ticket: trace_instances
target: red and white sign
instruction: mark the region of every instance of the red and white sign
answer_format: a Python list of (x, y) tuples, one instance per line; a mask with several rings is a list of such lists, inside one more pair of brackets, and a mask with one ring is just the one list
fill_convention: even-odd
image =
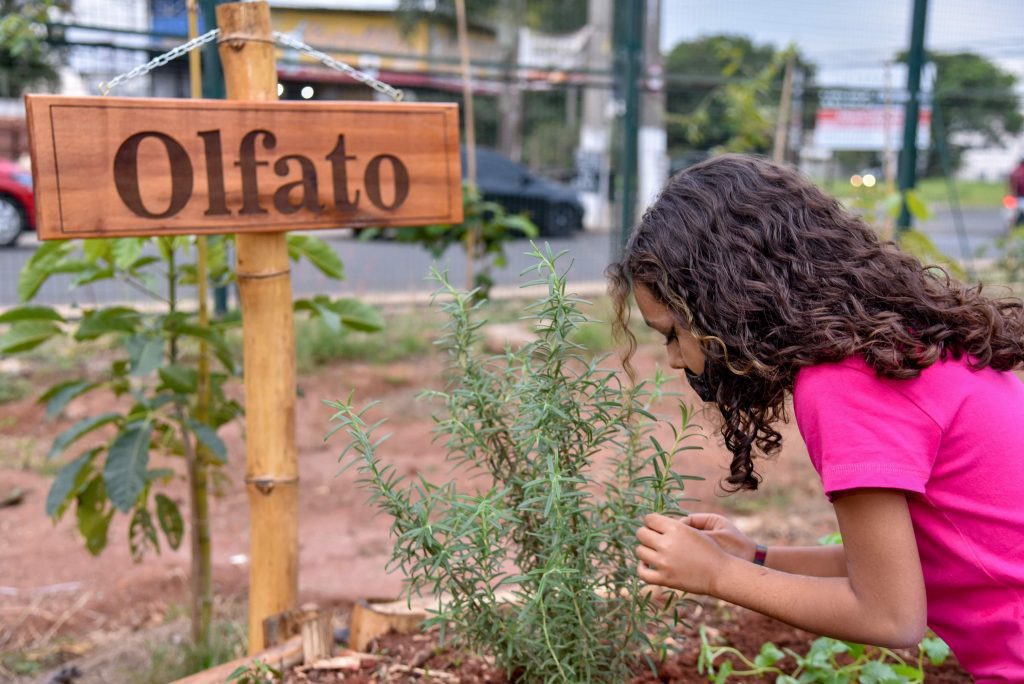
[[(833, 150), (898, 150), (902, 148), (905, 111), (902, 105), (821, 108), (817, 111), (814, 138), (815, 146)], [(919, 112), (917, 138), (917, 147), (926, 149), (930, 143), (931, 109), (923, 106)]]

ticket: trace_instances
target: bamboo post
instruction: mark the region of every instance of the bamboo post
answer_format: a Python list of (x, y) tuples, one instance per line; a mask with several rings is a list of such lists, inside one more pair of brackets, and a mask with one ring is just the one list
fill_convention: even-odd
[[(288, 252), (284, 233), (236, 235), (237, 275), (242, 310), (246, 421), (246, 478), (250, 507), (249, 654), (254, 654), (264, 649), (263, 618), (295, 607), (298, 581), (297, 497), (298, 475), (295, 440), (295, 414), (296, 392), (292, 298)], [(219, 50), (225, 76), (227, 100), (269, 101), (277, 99), (277, 78), (269, 5), (263, 1), (230, 3), (216, 6), (217, 22), (221, 30)]]

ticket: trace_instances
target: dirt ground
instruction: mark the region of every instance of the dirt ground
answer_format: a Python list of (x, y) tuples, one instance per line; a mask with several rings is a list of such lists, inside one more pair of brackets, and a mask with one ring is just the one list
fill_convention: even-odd
[[(0, 651), (64, 649), (66, 657), (104, 650), (142, 631), (164, 626), (187, 605), (187, 540), (177, 552), (167, 549), (133, 564), (126, 543), (127, 518), (119, 514), (112, 525), (108, 548), (98, 557), (89, 556), (77, 534), (72, 513), (55, 526), (42, 513), (51, 478), (29, 469), (9, 467), (0, 471), (0, 497), (15, 487), (27, 491), (21, 504), (0, 509)], [(366, 505), (367, 493), (356, 488), (354, 471), (339, 475), (337, 457), (344, 445), (340, 436), (324, 443), (332, 411), (321, 400), (346, 397), (354, 389), (357, 402), (382, 401), (377, 415), (388, 418), (387, 430), (394, 436), (381, 447), (381, 455), (406, 475), (422, 471), (433, 480), (447, 477), (442, 445), (431, 443), (431, 414), (437, 407), (415, 397), (422, 389), (441, 387), (441, 355), (383, 366), (354, 363), (335, 364), (301, 378), (297, 420), (300, 467), (300, 600), (341, 606), (363, 597), (392, 598), (400, 592), (401, 579), (383, 572), (392, 545), (388, 536), (389, 522)], [(717, 486), (729, 463), (709, 417), (697, 417), (708, 437), (703, 451), (689, 451), (676, 465), (681, 472), (706, 476), (691, 492), (701, 500), (691, 510), (725, 512), (750, 534), (766, 543), (811, 543), (835, 529), (835, 520), (794, 425), (784, 426), (785, 451), (778, 459), (760, 464), (766, 481), (759, 492), (724, 496)], [(221, 430), (230, 452), (220, 496), (213, 501), (213, 561), (217, 596), (243, 598), (248, 578), (248, 542), (247, 497), (243, 486), (244, 442), (239, 425)], [(61, 421), (47, 422), (42, 408), (28, 399), (0, 407), (0, 450), (31, 450), (45, 454), (53, 437), (76, 420), (101, 409), (102, 398), (85, 398), (74, 403)], [(638, 367), (643, 375), (652, 374), (664, 351), (653, 345), (639, 350)], [(673, 382), (689, 404), (697, 401), (684, 382)], [(171, 488), (183, 509), (187, 508), (182, 481)], [(0, 680), (14, 675), (0, 671)]]

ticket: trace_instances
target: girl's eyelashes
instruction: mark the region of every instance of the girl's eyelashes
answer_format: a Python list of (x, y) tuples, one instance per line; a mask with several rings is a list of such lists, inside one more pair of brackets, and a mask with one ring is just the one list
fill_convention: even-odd
[(668, 333), (663, 333), (666, 339), (664, 344), (667, 346), (677, 339), (676, 330), (674, 328)]

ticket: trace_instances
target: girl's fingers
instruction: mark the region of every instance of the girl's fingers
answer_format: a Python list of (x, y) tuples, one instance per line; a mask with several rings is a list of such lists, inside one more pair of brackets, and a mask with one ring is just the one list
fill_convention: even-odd
[(642, 563), (638, 564), (637, 573), (638, 578), (643, 582), (648, 584), (659, 585), (664, 581), (659, 571), (649, 568)]
[(658, 543), (661, 535), (647, 527), (641, 527), (636, 531), (636, 536), (641, 543), (649, 547), (655, 547)]
[(665, 533), (671, 530), (676, 523), (672, 518), (659, 514), (648, 514), (643, 519), (645, 526), (659, 533)]
[(659, 554), (648, 547), (644, 546), (638, 546), (635, 551), (637, 558), (645, 564), (649, 566), (657, 567), (657, 562), (659, 558)]
[(699, 513), (693, 513), (682, 519), (684, 523), (694, 528), (702, 530), (712, 530), (717, 528), (721, 517), (715, 514)]

